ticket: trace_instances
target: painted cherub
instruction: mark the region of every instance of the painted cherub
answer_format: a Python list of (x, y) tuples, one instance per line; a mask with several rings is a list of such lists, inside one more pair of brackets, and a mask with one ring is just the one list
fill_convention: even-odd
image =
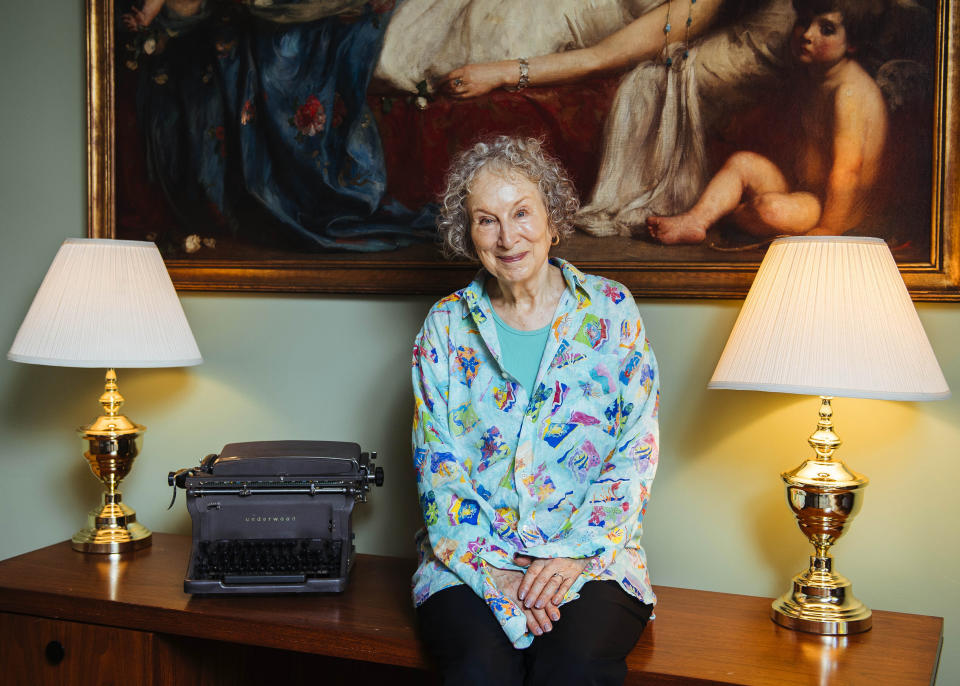
[(799, 108), (798, 150), (791, 176), (766, 157), (751, 151), (736, 151), (712, 179), (692, 209), (676, 216), (651, 216), (646, 223), (651, 236), (665, 244), (694, 244), (703, 241), (710, 226), (729, 213), (738, 226), (748, 233), (765, 238), (781, 235), (821, 234), (840, 235), (862, 222), (882, 171), (888, 122), (886, 101), (875, 81), (855, 59), (859, 47), (865, 45), (877, 30), (883, 10), (880, 0), (793, 0), (797, 15), (791, 38), (791, 52), (801, 68), (790, 98)]

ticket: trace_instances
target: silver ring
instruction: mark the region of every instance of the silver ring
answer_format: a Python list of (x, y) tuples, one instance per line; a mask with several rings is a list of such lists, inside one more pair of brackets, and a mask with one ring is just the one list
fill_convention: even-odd
[(561, 585), (565, 580), (565, 577), (561, 574), (559, 573), (555, 573), (551, 576), (555, 576), (560, 577), (561, 581), (560, 580)]

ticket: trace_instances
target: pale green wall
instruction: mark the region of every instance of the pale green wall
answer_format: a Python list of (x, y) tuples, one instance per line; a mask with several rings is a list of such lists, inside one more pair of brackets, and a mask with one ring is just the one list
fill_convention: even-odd
[[(165, 475), (232, 441), (283, 438), (349, 439), (381, 452), (387, 482), (355, 516), (361, 551), (411, 556), (411, 537), (419, 522), (408, 449), (408, 360), (410, 343), (430, 299), (186, 294), (184, 305), (206, 363), (190, 370), (120, 371), (129, 416), (148, 426), (143, 454), (123, 490), (145, 524), (158, 531), (189, 533), (189, 521), (181, 498), (171, 512)], [(654, 583), (764, 596), (778, 595), (806, 562), (808, 549), (787, 510), (778, 473), (799, 463), (816, 418), (815, 399), (756, 393), (708, 391), (704, 388), (740, 305), (736, 302), (647, 301), (641, 304), (662, 368), (662, 462), (647, 520), (646, 539)], [(954, 341), (960, 340), (960, 305), (919, 305), (919, 312), (955, 395), (953, 400), (924, 404), (837, 400), (834, 408), (847, 464), (872, 478), (862, 512), (836, 550), (839, 570), (854, 580), (857, 594), (873, 608), (946, 616), (940, 686), (960, 683), (957, 625), (960, 620), (960, 503), (955, 490), (960, 478), (960, 365)], [(0, 345), (7, 349), (61, 240), (84, 233), (84, 180), (82, 2), (12, 2), (0, 27), (0, 231)], [(102, 372), (21, 365), (0, 360), (0, 559), (70, 537), (97, 496), (96, 482), (86, 470), (73, 429), (95, 417)]]

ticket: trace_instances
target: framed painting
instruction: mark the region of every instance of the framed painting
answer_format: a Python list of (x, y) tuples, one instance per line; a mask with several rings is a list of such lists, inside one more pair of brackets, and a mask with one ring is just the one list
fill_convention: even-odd
[[(887, 239), (914, 300), (960, 300), (960, 209), (958, 205), (958, 7), (945, 0), (889, 0), (862, 21), (806, 8), (805, 0), (544, 0), (526, 3), (485, 0), (87, 0), (88, 233), (92, 236), (156, 241), (178, 289), (446, 294), (470, 280), (475, 264), (444, 260), (436, 240), (435, 203), (452, 155), (486, 135), (537, 136), (566, 167), (582, 198), (574, 235), (553, 250), (585, 270), (624, 282), (637, 297), (726, 298), (745, 295), (771, 237), (785, 231), (757, 208), (767, 192), (813, 204), (808, 219), (788, 230), (874, 235)], [(829, 84), (804, 42), (809, 30), (843, 44), (835, 57), (848, 67), (852, 135), (834, 103), (824, 111), (821, 97)], [(739, 159), (752, 174), (734, 199), (690, 232), (688, 211), (709, 199), (713, 183)], [(837, 186), (843, 139), (857, 149), (855, 182)], [(522, 56), (535, 56), (530, 87), (520, 81)], [(546, 85), (533, 78), (548, 65), (559, 75)], [(517, 84), (510, 78), (482, 79), (504, 68), (517, 70)], [(822, 19), (841, 20), (832, 30)]]

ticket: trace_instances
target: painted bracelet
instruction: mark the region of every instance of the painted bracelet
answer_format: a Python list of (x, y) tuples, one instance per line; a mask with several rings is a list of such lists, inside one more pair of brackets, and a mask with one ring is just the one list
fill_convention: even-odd
[(520, 73), (517, 85), (515, 90), (521, 90), (529, 86), (529, 67), (528, 58), (522, 57), (518, 59)]

